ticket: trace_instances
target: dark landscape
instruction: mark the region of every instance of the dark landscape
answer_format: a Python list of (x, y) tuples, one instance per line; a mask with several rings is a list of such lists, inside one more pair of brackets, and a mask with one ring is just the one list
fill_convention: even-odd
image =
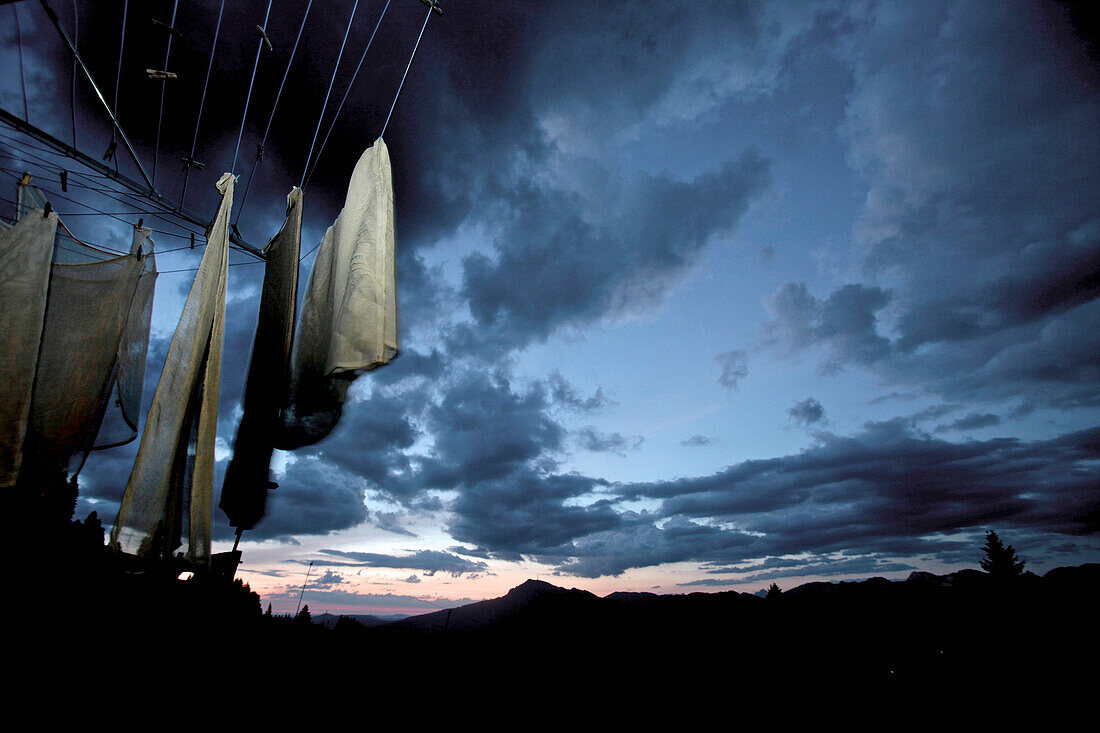
[(279, 670), (278, 675), (338, 669), (344, 683), (383, 689), (423, 688), (425, 673), (449, 691), (492, 685), (518, 688), (563, 683), (620, 690), (660, 689), (703, 696), (746, 687), (790, 685), (807, 689), (836, 686), (882, 692), (933, 687), (943, 690), (1019, 689), (1053, 685), (1064, 691), (1095, 685), (1098, 638), (1096, 625), (1100, 564), (1056, 568), (1040, 576), (1029, 572), (1003, 573), (969, 569), (943, 575), (914, 571), (905, 581), (877, 578), (848, 582), (814, 582), (765, 594), (722, 592), (669, 595), (617, 592), (604, 597), (531, 579), (501, 597), (396, 621), (325, 616), (312, 621), (307, 604), (297, 617), (264, 612), (260, 597), (239, 580), (196, 577), (182, 582), (167, 572), (121, 566), (119, 558), (97, 543), (95, 522), (74, 522), (50, 559), (49, 582), (32, 589), (22, 627), (55, 650), (51, 659), (36, 659), (35, 664), (63, 664), (72, 671), (99, 662), (88, 650), (96, 647), (156, 649), (173, 658), (173, 670)]

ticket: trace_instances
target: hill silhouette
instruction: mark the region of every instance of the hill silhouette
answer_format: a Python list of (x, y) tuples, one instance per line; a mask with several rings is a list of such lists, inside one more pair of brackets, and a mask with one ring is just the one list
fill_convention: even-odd
[(10, 663), (30, 676), (99, 679), (104, 652), (138, 669), (171, 670), (171, 677), (202, 679), (214, 669), (247, 671), (245, 679), (295, 679), (321, 673), (355, 689), (477, 694), (487, 689), (521, 691), (561, 685), (608, 694), (726, 695), (730, 690), (841, 687), (867, 694), (915, 689), (1024, 691), (1054, 685), (1070, 689), (1096, 685), (1100, 640), (1095, 621), (1100, 595), (1100, 564), (1057, 568), (1039, 576), (1029, 572), (1003, 577), (972, 569), (940, 576), (920, 571), (899, 582), (881, 578), (839, 583), (814, 582), (764, 596), (731, 591), (666, 594), (616, 592), (603, 596), (530, 579), (500, 597), (396, 621), (319, 614), (314, 622), (262, 613), (259, 596), (239, 581), (203, 582), (138, 572), (111, 559), (96, 531), (78, 542), (86, 550), (75, 554), (61, 544), (51, 555), (38, 554), (42, 570), (21, 586), (23, 614), (7, 630), (20, 641)]

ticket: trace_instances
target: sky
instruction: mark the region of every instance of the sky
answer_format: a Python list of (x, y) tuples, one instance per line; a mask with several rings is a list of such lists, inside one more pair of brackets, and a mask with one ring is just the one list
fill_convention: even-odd
[[(417, 614), (502, 593), (531, 577), (598, 593), (739, 590), (977, 567), (985, 531), (996, 530), (1036, 571), (1100, 560), (1100, 278), (1100, 74), (1095, 35), (1075, 3), (1047, 2), (559, 2), (530, 4), (447, 0), (428, 23), (386, 131), (395, 182), (400, 357), (355, 381), (339, 427), (315, 447), (275, 455), (268, 515), (243, 538), (240, 574), (278, 612), (293, 611), (302, 595), (314, 612)], [(176, 200), (192, 143), (205, 168), (188, 176), (186, 206), (212, 216), (219, 203), (213, 183), (231, 166), (249, 190), (237, 222), (243, 237), (259, 247), (280, 229), (290, 187), (303, 181), (310, 148), (328, 138), (306, 184), (302, 252), (310, 251), (339, 212), (353, 164), (381, 131), (428, 9), (410, 0), (374, 1), (313, 2), (277, 108), (274, 104), (307, 2), (279, 2), (265, 25), (274, 50), (262, 51), (246, 115), (245, 104), (266, 3), (227, 0), (220, 27), (217, 0), (180, 1), (159, 149), (156, 145), (160, 87), (143, 70), (164, 67), (169, 0), (130, 6), (119, 73), (123, 1), (76, 2), (77, 43), (110, 102), (119, 83), (118, 117), (148, 169), (156, 156), (158, 190)], [(38, 3), (0, 7), (3, 108), (21, 116), (25, 78), (29, 120), (66, 142), (72, 140), (72, 65)], [(232, 253), (219, 420), (217, 486), (231, 454), (257, 311), (263, 264)], [(159, 269), (144, 406), (148, 404), (202, 248), (180, 248), (180, 229), (154, 223)], [(92, 455), (81, 473), (77, 516), (114, 517), (136, 450), (136, 443)], [(101, 106), (82, 83), (75, 94), (78, 147), (99, 158), (111, 134)], [(129, 228), (118, 218), (82, 216), (63, 200), (54, 207), (89, 240), (122, 246)], [(215, 551), (230, 549), (233, 530), (215, 509)], [(73, 3), (54, 2), (63, 27), (74, 28)], [(219, 27), (208, 91), (202, 95), (214, 34)], [(5, 129), (5, 167), (19, 155)], [(137, 178), (136, 167), (120, 152), (119, 170)], [(254, 154), (270, 120), (261, 166)]]

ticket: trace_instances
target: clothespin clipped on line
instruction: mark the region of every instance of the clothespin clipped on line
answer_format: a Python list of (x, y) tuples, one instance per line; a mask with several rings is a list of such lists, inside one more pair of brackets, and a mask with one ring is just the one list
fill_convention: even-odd
[(258, 162), (263, 160), (264, 151), (264, 147), (263, 143), (257, 143), (256, 158)]
[(68, 175), (66, 170), (61, 170), (59, 173), (59, 178), (61, 187), (63, 192), (68, 192), (67, 184), (68, 182)]
[(257, 24), (256, 29), (262, 38), (269, 52), (273, 52), (273, 46), (269, 38), (266, 33), (265, 29)]
[(194, 232), (190, 232), (190, 249), (194, 250), (195, 246), (195, 236)]
[(50, 202), (46, 200), (43, 210), (43, 218), (47, 218), (52, 212), (52, 206)]
[(152, 80), (174, 80), (178, 78), (177, 73), (161, 70), (147, 68), (146, 71), (147, 77)]
[(114, 159), (117, 146), (117, 142), (113, 140), (108, 144), (108, 146), (103, 156), (103, 160), (107, 161)]
[(33, 175), (29, 172), (24, 172), (22, 177), (17, 185), (22, 187), (29, 185)]
[(422, 3), (429, 7), (438, 14), (442, 15), (443, 11), (440, 5), (438, 0), (421, 0)]
[(202, 163), (190, 158), (186, 157), (181, 157), (180, 160), (182, 164), (183, 163), (185, 171), (188, 168), (194, 168), (200, 171), (204, 170), (205, 164)]
[(170, 33), (178, 37), (182, 37), (182, 32), (170, 25), (161, 21), (152, 18), (153, 25), (162, 27)]

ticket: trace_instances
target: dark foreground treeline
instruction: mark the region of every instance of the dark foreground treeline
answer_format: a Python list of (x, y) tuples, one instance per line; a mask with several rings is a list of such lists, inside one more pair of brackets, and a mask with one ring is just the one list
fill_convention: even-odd
[(259, 597), (239, 581), (178, 581), (169, 574), (138, 572), (113, 560), (110, 553), (77, 541), (82, 551), (62, 543), (51, 553), (35, 553), (37, 572), (12, 584), (20, 618), (8, 627), (29, 651), (23, 664), (42, 673), (61, 668), (69, 675), (118, 674), (217, 679), (219, 672), (237, 679), (307, 680), (312, 675), (338, 675), (343, 684), (430, 692), (490, 686), (533, 690), (556, 684), (647, 694), (665, 689), (708, 696), (763, 685), (835, 686), (871, 691), (931, 685), (943, 691), (995, 688), (1010, 696), (1035, 685), (1094, 686), (1097, 681), (1099, 564), (1060, 568), (1044, 574), (998, 578), (974, 569), (942, 576), (916, 572), (904, 582), (876, 578), (860, 582), (812, 583), (766, 598), (734, 592), (669, 595), (618, 593), (604, 597), (530, 580), (498, 599), (368, 628), (348, 618), (328, 629), (300, 618), (263, 614)]

